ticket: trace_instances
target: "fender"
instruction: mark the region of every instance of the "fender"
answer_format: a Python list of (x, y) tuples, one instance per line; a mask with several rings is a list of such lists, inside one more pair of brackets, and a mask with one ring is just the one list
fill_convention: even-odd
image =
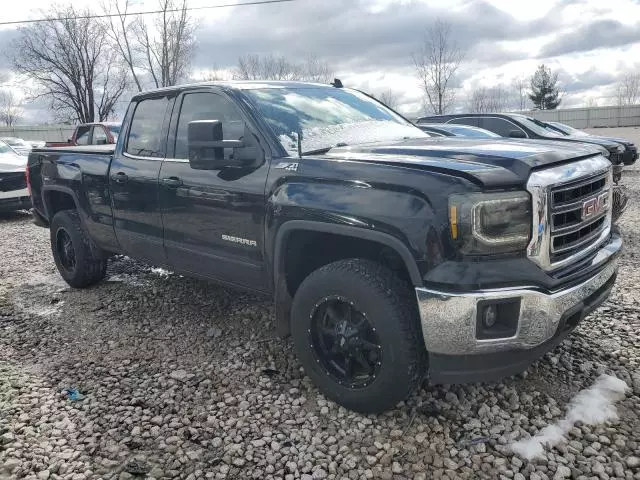
[(278, 335), (283, 337), (289, 334), (290, 311), (292, 299), (287, 289), (284, 271), (284, 258), (282, 250), (287, 236), (292, 232), (301, 230), (328, 233), (368, 240), (382, 244), (394, 250), (401, 258), (410, 276), (412, 283), (416, 288), (424, 285), (414, 258), (404, 243), (397, 238), (389, 234), (357, 227), (306, 220), (291, 220), (284, 223), (279, 229), (275, 238), (274, 266), (273, 270), (274, 280), (274, 298), (276, 318), (276, 330)]
[(73, 200), (77, 210), (82, 219), (84, 217), (77, 194), (72, 188), (66, 186), (54, 185), (44, 185), (42, 188), (43, 205), (45, 210), (45, 215), (49, 223), (51, 222), (53, 216), (50, 211), (49, 198), (48, 200), (47, 192), (54, 191), (64, 193), (70, 196)]

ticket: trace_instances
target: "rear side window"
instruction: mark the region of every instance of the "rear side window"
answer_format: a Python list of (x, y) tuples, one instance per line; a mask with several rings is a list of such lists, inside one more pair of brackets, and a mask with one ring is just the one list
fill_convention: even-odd
[(105, 131), (103, 127), (101, 126), (94, 126), (93, 136), (92, 141), (93, 144), (98, 145), (102, 145), (107, 144), (108, 139)]
[(501, 118), (491, 117), (483, 117), (480, 127), (493, 132), (503, 137), (509, 137), (510, 132), (513, 130), (517, 130), (522, 131), (518, 126), (506, 120)]
[(76, 138), (76, 144), (79, 145), (88, 145), (89, 143), (91, 128), (90, 126), (84, 126), (82, 127), (78, 127)]
[(476, 117), (462, 117), (458, 118), (455, 118), (445, 123), (452, 124), (457, 124), (468, 125), (478, 127), (479, 125), (479, 119)]
[(163, 123), (168, 101), (167, 97), (156, 98), (144, 99), (137, 104), (132, 120), (127, 141), (126, 152), (133, 155), (152, 157), (164, 157), (164, 142), (162, 138)]

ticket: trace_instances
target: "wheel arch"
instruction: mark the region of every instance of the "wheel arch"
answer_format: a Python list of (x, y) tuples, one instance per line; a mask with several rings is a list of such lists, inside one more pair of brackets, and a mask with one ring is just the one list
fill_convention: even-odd
[(75, 209), (80, 213), (80, 204), (76, 194), (71, 188), (60, 186), (51, 185), (43, 187), (43, 203), (46, 215), (50, 223), (56, 213), (62, 210)]
[[(288, 243), (294, 234), (304, 233), (309, 235), (328, 236), (346, 241), (352, 244), (360, 244), (375, 248), (376, 245), (381, 250), (392, 254), (396, 263), (400, 263), (407, 281), (416, 287), (423, 285), (421, 276), (415, 260), (407, 246), (398, 238), (386, 233), (347, 225), (331, 224), (317, 221), (303, 220), (291, 220), (281, 225), (275, 237), (273, 263), (274, 296), (276, 311), (276, 328), (279, 336), (287, 336), (290, 332), (290, 310), (295, 289), (292, 290), (287, 271)], [(337, 254), (325, 262), (321, 261), (317, 264), (303, 270), (308, 274), (316, 268), (335, 260), (352, 257), (355, 255), (342, 256)], [(298, 286), (306, 275), (301, 278), (293, 279)]]

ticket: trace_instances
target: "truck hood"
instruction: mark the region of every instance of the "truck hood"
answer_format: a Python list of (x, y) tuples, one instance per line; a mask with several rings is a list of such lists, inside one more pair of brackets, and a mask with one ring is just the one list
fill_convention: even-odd
[(382, 144), (378, 143), (334, 148), (323, 157), (329, 160), (346, 160), (362, 162), (378, 162), (391, 165), (443, 173), (460, 176), (484, 187), (523, 186), (528, 179), (532, 169), (602, 154), (602, 149), (584, 144), (578, 145), (574, 143), (507, 139), (479, 139), (445, 137), (439, 138), (412, 139)]

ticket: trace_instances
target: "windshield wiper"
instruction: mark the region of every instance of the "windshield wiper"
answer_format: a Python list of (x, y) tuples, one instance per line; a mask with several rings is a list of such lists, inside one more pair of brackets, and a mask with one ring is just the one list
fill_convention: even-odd
[(301, 156), (314, 155), (320, 155), (326, 153), (332, 149), (338, 147), (343, 147), (348, 146), (348, 144), (343, 142), (340, 142), (336, 144), (331, 146), (313, 150), (304, 152), (301, 153)]

